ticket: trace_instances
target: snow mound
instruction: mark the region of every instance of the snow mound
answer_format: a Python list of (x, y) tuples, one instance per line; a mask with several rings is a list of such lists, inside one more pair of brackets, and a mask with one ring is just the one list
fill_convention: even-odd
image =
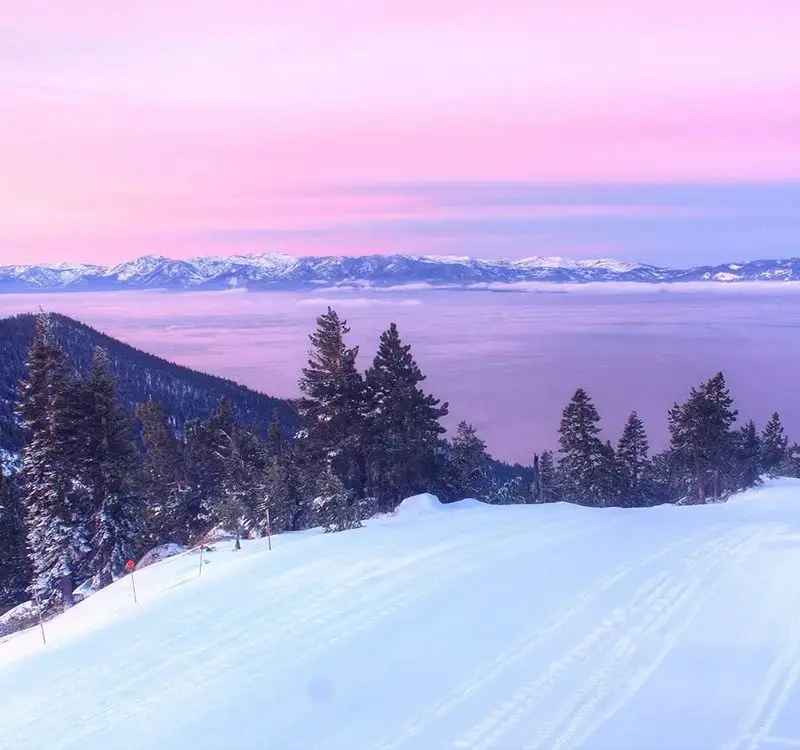
[(451, 503), (444, 507), (456, 509), (472, 509), (487, 508), (490, 504), (474, 498), (468, 498)]
[(443, 507), (443, 505), (436, 495), (429, 493), (424, 493), (404, 499), (398, 506), (396, 510), (396, 515), (400, 516), (411, 517), (430, 514), (430, 513), (440, 511)]
[(0, 616), (0, 638), (31, 626), (37, 623), (37, 613), (32, 601), (26, 601), (9, 610)]
[(137, 570), (148, 566), (165, 559), (175, 556), (184, 552), (185, 548), (175, 543), (170, 542), (156, 547), (147, 552), (138, 562), (136, 565)]

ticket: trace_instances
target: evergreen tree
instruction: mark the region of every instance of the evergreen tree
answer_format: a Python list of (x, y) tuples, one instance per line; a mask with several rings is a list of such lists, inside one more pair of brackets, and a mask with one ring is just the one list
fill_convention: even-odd
[(445, 431), (438, 421), (448, 413), (448, 405), (423, 392), (419, 386), (425, 379), (410, 352), (411, 347), (401, 342), (396, 325), (392, 323), (389, 329), (381, 335), (378, 351), (372, 366), (366, 373), (367, 417), (365, 444), (368, 454), (369, 478), (369, 493), (377, 498), (378, 510), (391, 511), (403, 499), (431, 488), (436, 480), (442, 435)]
[(151, 401), (135, 405), (135, 411), (140, 423), (141, 438), (144, 449), (143, 464), (143, 492), (147, 509), (147, 531), (150, 543), (156, 545), (171, 541), (185, 544), (190, 542), (185, 522), (186, 512), (184, 505), (188, 491), (184, 471), (182, 447), (175, 434), (160, 402)]
[(346, 489), (351, 490), (359, 497), (363, 496), (365, 480), (365, 462), (363, 446), (364, 416), (364, 382), (356, 367), (358, 347), (347, 348), (344, 339), (351, 329), (329, 306), (327, 313), (317, 318), (317, 329), (310, 337), (311, 349), (307, 367), (303, 368), (299, 386), (303, 396), (296, 402), (301, 424), (297, 434), (297, 444), (307, 472), (315, 476), (329, 466), (342, 481)]
[(81, 403), (83, 447), (77, 458), (77, 468), (83, 485), (87, 488), (87, 498), (91, 512), (91, 552), (88, 560), (89, 572), (99, 589), (108, 585), (125, 570), (125, 562), (141, 549), (141, 539), (144, 514), (139, 485), (139, 455), (132, 441), (133, 419), (118, 406), (116, 382), (111, 375), (107, 353), (103, 349), (97, 348), (88, 378), (77, 387), (77, 397)]
[(786, 457), (788, 445), (788, 439), (785, 434), (778, 412), (774, 412), (765, 427), (762, 434), (761, 441), (761, 463), (763, 471), (768, 473), (773, 472), (776, 467), (780, 466)]
[(648, 456), (649, 450), (649, 445), (644, 426), (636, 411), (630, 415), (619, 440), (616, 453), (620, 482), (620, 496), (621, 504), (628, 507), (648, 505), (647, 490), (647, 480), (650, 469)]
[(718, 374), (698, 388), (693, 388), (687, 401), (681, 405), (675, 404), (669, 412), (669, 426), (671, 438), (670, 462), (673, 475), (681, 478), (685, 495), (703, 503), (709, 498), (719, 499), (735, 485), (735, 442), (732, 427), (738, 413), (735, 409), (722, 373)]
[(800, 444), (796, 443), (792, 443), (786, 450), (786, 454), (783, 460), (774, 470), (777, 473), (782, 476), (796, 478), (800, 478)]
[(737, 489), (746, 489), (757, 484), (762, 473), (761, 462), (761, 443), (754, 423), (751, 419), (739, 430), (736, 436), (736, 455), (739, 481)]
[(573, 502), (589, 505), (601, 505), (604, 501), (603, 494), (608, 488), (604, 481), (608, 464), (608, 452), (599, 437), (600, 431), (598, 425), (600, 418), (594, 405), (584, 389), (579, 388), (563, 412), (560, 427), (559, 447), (562, 455), (559, 462), (559, 470), (562, 477), (565, 498)]
[(10, 479), (0, 469), (0, 612), (26, 600), (26, 589), (30, 583), (31, 572), (26, 550), (24, 512), (17, 493)]
[(539, 490), (535, 500), (537, 502), (557, 502), (560, 496), (556, 464), (552, 451), (544, 451), (541, 455), (538, 462), (538, 486)]
[(42, 313), (37, 320), (36, 335), (27, 359), (28, 376), (22, 385), (18, 414), (28, 437), (22, 464), (23, 499), (28, 530), (28, 547), (34, 575), (31, 588), (36, 591), (45, 607), (72, 606), (74, 581), (88, 550), (89, 528), (83, 489), (76, 480), (75, 457), (80, 431), (75, 412), (75, 402), (65, 354), (52, 337), (48, 316)]
[(313, 503), (317, 521), (323, 527), (326, 532), (335, 532), (361, 527), (357, 504), (354, 500), (353, 492), (347, 489), (331, 467), (327, 466), (319, 479), (317, 490)]
[(532, 495), (530, 489), (520, 476), (514, 476), (501, 483), (493, 483), (490, 499), (490, 503), (499, 505), (520, 504), (526, 504), (532, 502)]
[(467, 498), (485, 499), (490, 489), (489, 474), (489, 465), (490, 457), (486, 450), (486, 443), (477, 435), (476, 428), (463, 420), (458, 426), (450, 447), (447, 488), (451, 500), (459, 500)]

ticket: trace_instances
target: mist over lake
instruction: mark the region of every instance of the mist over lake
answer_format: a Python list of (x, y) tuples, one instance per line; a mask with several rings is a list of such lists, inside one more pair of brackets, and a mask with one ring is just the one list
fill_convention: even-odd
[(316, 316), (332, 305), (351, 325), (350, 343), (359, 345), (362, 370), (370, 364), (380, 332), (394, 320), (427, 377), (427, 389), (450, 403), (449, 428), (463, 418), (475, 424), (495, 457), (528, 463), (534, 453), (555, 445), (561, 410), (577, 386), (585, 387), (599, 408), (605, 437), (615, 442), (628, 413), (635, 408), (645, 421), (653, 445), (662, 447), (666, 439), (666, 412), (675, 400), (683, 400), (690, 387), (723, 369), (740, 413), (762, 426), (773, 409), (779, 410), (791, 438), (800, 440), (800, 400), (797, 396), (800, 365), (800, 292), (791, 285), (724, 285), (679, 288), (554, 287), (545, 292), (451, 291), (406, 288), (392, 291), (245, 292), (171, 293), (157, 292), (32, 295), (0, 295), (0, 316), (42, 309), (68, 314), (139, 348), (198, 369), (221, 375), (276, 396), (294, 398)]

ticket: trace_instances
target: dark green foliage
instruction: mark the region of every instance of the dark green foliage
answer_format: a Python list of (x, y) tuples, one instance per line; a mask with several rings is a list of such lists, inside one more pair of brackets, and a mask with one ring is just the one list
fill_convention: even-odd
[(559, 478), (555, 460), (552, 451), (544, 451), (539, 458), (538, 465), (538, 477), (537, 481), (538, 491), (534, 499), (537, 502), (556, 502), (561, 499)]
[(66, 355), (53, 338), (48, 316), (42, 315), (37, 319), (36, 335), (28, 356), (28, 378), (22, 385), (19, 412), (22, 425), (29, 436), (23, 459), (21, 477), (28, 535), (28, 545), (34, 576), (32, 588), (38, 592), (45, 606), (71, 606), (74, 602), (72, 594), (76, 576), (80, 574), (91, 536), (89, 511), (84, 488), (76, 483), (77, 446), (81, 443), (80, 415), (76, 408), (75, 389), (70, 377)]
[(365, 392), (363, 379), (356, 367), (359, 347), (347, 348), (344, 339), (350, 329), (329, 306), (327, 313), (317, 317), (317, 330), (310, 335), (311, 348), (307, 367), (303, 368), (299, 386), (303, 395), (296, 403), (301, 425), (295, 438), (303, 460), (310, 471), (320, 471), (321, 467), (330, 467), (346, 488), (358, 497), (363, 497), (366, 477), (363, 435), (364, 431)]
[(598, 426), (600, 418), (594, 405), (584, 389), (579, 388), (563, 411), (559, 433), (559, 444), (561, 455), (559, 462), (559, 470), (562, 480), (562, 488), (564, 499), (581, 504), (590, 505), (602, 505), (608, 502), (607, 493), (610, 486), (606, 475), (611, 463), (607, 448), (599, 438), (600, 430)]
[(26, 590), (31, 578), (31, 573), (26, 546), (26, 535), (24, 511), (17, 488), (11, 478), (0, 471), (0, 612), (24, 601), (28, 598)]
[(135, 413), (139, 421), (141, 438), (143, 448), (141, 489), (147, 509), (147, 536), (151, 547), (170, 541), (186, 544), (190, 540), (184, 520), (188, 512), (184, 504), (189, 493), (184, 468), (183, 445), (177, 438), (160, 402), (150, 401), (136, 405)]
[(486, 443), (477, 435), (476, 428), (463, 420), (458, 424), (455, 435), (450, 446), (446, 484), (449, 500), (458, 500), (469, 498), (485, 500), (491, 488), (490, 467), (490, 457), (486, 450)]
[(410, 352), (410, 346), (401, 342), (396, 326), (393, 322), (389, 329), (381, 335), (378, 351), (371, 368), (366, 372), (366, 420), (364, 446), (367, 456), (368, 478), (367, 494), (376, 498), (379, 511), (391, 511), (404, 498), (420, 493), (432, 487), (441, 466), (442, 446), (441, 436), (445, 431), (438, 421), (448, 413), (448, 406), (429, 394), (425, 394), (419, 386), (425, 379)]
[(788, 440), (785, 434), (778, 412), (774, 412), (764, 429), (761, 438), (761, 465), (763, 472), (772, 473), (786, 458), (788, 446)]
[(631, 507), (649, 505), (652, 499), (652, 472), (649, 457), (649, 444), (644, 425), (635, 410), (628, 418), (617, 446), (616, 457), (618, 476), (619, 503), (624, 507)]
[(316, 522), (323, 527), (326, 532), (342, 531), (357, 528), (361, 526), (359, 507), (352, 490), (348, 490), (332, 468), (328, 466), (323, 471), (318, 482), (313, 505), (316, 516)]
[(675, 404), (669, 412), (669, 426), (671, 438), (670, 453), (671, 473), (678, 478), (678, 485), (687, 500), (702, 503), (709, 499), (721, 499), (736, 486), (736, 443), (732, 429), (737, 415), (722, 372), (718, 374), (699, 387), (692, 389), (688, 400), (682, 405)]
[(737, 467), (738, 489), (748, 488), (757, 484), (762, 473), (761, 450), (761, 442), (753, 421), (749, 420), (735, 435), (735, 454)]
[(82, 445), (76, 456), (75, 470), (80, 482), (86, 489), (86, 501), (90, 510), (90, 552), (87, 560), (88, 572), (95, 580), (98, 587), (104, 587), (124, 571), (125, 562), (141, 550), (144, 509), (141, 499), (140, 472), (140, 456), (133, 442), (134, 426), (131, 416), (119, 407), (116, 384), (110, 373), (109, 362), (105, 350), (97, 348), (88, 378), (74, 387), (80, 405)]

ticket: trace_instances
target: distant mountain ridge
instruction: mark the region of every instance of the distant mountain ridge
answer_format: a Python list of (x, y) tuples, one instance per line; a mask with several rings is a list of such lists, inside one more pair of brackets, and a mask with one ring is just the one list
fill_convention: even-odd
[(203, 256), (184, 260), (148, 255), (112, 266), (67, 263), (0, 266), (0, 293), (166, 289), (173, 290), (213, 290), (243, 288), (258, 290), (315, 288), (321, 285), (386, 286), (420, 283), (459, 287), (478, 284), (534, 281), (583, 283), (615, 281), (649, 283), (771, 281), (800, 280), (800, 258), (751, 261), (677, 269), (605, 259), (591, 260), (573, 260), (556, 257), (535, 257), (517, 260), (492, 260), (458, 256), (434, 256), (386, 255), (295, 257), (291, 255), (266, 253), (225, 257)]
[[(296, 424), (296, 412), (288, 401), (268, 396), (223, 378), (196, 371), (146, 353), (68, 317), (51, 313), (52, 328), (56, 339), (63, 348), (76, 371), (84, 375), (88, 370), (95, 347), (101, 346), (108, 352), (112, 372), (118, 379), (119, 397), (123, 407), (132, 411), (135, 403), (149, 400), (160, 401), (176, 428), (182, 428), (186, 420), (208, 416), (217, 405), (221, 396), (228, 396), (235, 420), (244, 425), (257, 424), (262, 430), (266, 429), (275, 411), (287, 431)], [(14, 415), (19, 383), (27, 374), (26, 362), (27, 352), (35, 333), (35, 315), (25, 314), (0, 320), (0, 454), (17, 451), (23, 443), (23, 435)]]

